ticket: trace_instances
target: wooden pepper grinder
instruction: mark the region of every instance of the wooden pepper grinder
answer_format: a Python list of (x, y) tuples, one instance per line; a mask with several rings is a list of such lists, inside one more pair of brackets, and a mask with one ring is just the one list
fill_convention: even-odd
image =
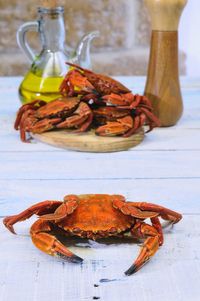
[(145, 90), (145, 95), (152, 101), (154, 112), (161, 121), (161, 126), (173, 126), (180, 118), (183, 111), (183, 105), (179, 81), (178, 58), (178, 27), (180, 18), (183, 10), (188, 0), (144, 0), (150, 14), (152, 22), (152, 28), (151, 47), (148, 71), (147, 80)]
[(41, 7), (46, 7), (44, 8), (52, 9), (63, 4), (63, 1), (59, 0), (41, 0), (40, 3)]

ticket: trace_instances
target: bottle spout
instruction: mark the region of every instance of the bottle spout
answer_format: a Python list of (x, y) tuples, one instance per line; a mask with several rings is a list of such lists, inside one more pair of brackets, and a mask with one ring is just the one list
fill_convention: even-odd
[(73, 63), (75, 63), (79, 65), (84, 68), (91, 69), (91, 59), (90, 50), (91, 42), (92, 40), (100, 35), (99, 31), (93, 31), (88, 34), (84, 35), (78, 44), (76, 50), (76, 56), (73, 60)]

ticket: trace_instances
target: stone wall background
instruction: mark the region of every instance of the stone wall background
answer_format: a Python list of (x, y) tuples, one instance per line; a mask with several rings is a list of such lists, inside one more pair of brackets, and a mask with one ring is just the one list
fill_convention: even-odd
[[(150, 32), (150, 24), (148, 14), (145, 8), (142, 0), (66, 0), (59, 4), (64, 5), (65, 11), (66, 41), (69, 46), (75, 47), (80, 38), (87, 32), (95, 30), (100, 30), (101, 34), (100, 38), (96, 39), (93, 44), (92, 49), (93, 66), (96, 71), (110, 74), (121, 75), (146, 75), (149, 54)], [(29, 69), (29, 62), (25, 56), (18, 47), (16, 41), (16, 32), (20, 25), (28, 21), (37, 19), (37, 8), (40, 4), (39, 1), (33, 0), (24, 1), (18, 0), (10, 0), (4, 1), (0, 0), (0, 55), (1, 59), (0, 68), (0, 75), (22, 75)], [(38, 49), (38, 39), (36, 34), (29, 34), (28, 38), (32, 47)], [(180, 73), (185, 74), (185, 57), (183, 53), (180, 53)]]

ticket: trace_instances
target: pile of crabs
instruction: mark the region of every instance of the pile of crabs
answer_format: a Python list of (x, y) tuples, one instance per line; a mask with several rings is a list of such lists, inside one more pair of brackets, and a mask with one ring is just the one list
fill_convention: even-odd
[(134, 94), (126, 87), (119, 82), (107, 76), (101, 74), (97, 74), (89, 70), (85, 69), (73, 64), (69, 64), (71, 67), (70, 71), (67, 73), (60, 87), (61, 97), (48, 103), (41, 100), (36, 100), (28, 104), (24, 105), (19, 109), (15, 123), (15, 129), (20, 131), (21, 140), (25, 142), (29, 141), (31, 137), (27, 137), (27, 133), (39, 134), (48, 131), (56, 129), (72, 129), (76, 132), (84, 132), (93, 128), (96, 135), (105, 136), (119, 136), (128, 137), (134, 134), (144, 125), (148, 126), (148, 132), (161, 124), (153, 112), (152, 104), (147, 97)]

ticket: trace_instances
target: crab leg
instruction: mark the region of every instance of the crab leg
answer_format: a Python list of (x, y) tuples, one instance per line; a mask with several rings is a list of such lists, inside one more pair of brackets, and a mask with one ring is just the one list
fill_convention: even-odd
[(50, 130), (56, 127), (56, 126), (61, 120), (61, 118), (52, 118), (50, 119), (47, 118), (43, 119), (35, 123), (31, 128), (31, 132), (34, 133), (42, 133)]
[(65, 94), (65, 92), (68, 96), (72, 96), (77, 94), (91, 93), (96, 92), (94, 87), (82, 73), (75, 69), (69, 71), (67, 75), (61, 84), (60, 89), (61, 92)]
[(33, 215), (35, 214), (39, 216), (50, 213), (54, 213), (54, 211), (63, 203), (60, 201), (48, 201), (48, 200), (36, 204), (28, 208), (22, 212), (16, 215), (6, 217), (3, 221), (4, 225), (14, 234), (16, 234), (14, 230), (13, 225), (18, 222), (23, 221), (29, 218)]
[(87, 129), (90, 125), (93, 119), (93, 114), (91, 110), (87, 104), (83, 102), (81, 102), (75, 112), (74, 112), (72, 116), (68, 117), (62, 122), (56, 125), (57, 128), (68, 128), (79, 127), (78, 132), (86, 131)]
[(133, 125), (133, 120), (131, 116), (124, 116), (126, 117), (119, 118), (118, 117), (116, 121), (108, 121), (106, 124), (101, 126), (97, 128), (95, 133), (98, 135), (103, 136), (112, 136), (121, 135), (132, 129)]
[(16, 119), (14, 124), (14, 128), (17, 130), (18, 130), (21, 120), (22, 117), (25, 111), (30, 110), (35, 110), (35, 109), (45, 105), (46, 103), (45, 101), (39, 100), (35, 100), (30, 103), (23, 105), (18, 111)]
[(134, 237), (146, 239), (143, 244), (140, 252), (136, 260), (131, 266), (125, 273), (128, 276), (138, 271), (144, 264), (148, 262), (151, 257), (155, 254), (159, 247), (160, 235), (156, 229), (156, 228), (147, 224), (143, 222), (137, 222), (134, 227), (131, 231), (131, 233)]
[(23, 142), (30, 142), (30, 137), (29, 140), (26, 136), (26, 130), (35, 123), (37, 122), (37, 118), (35, 118), (34, 114), (35, 110), (31, 109), (25, 111), (21, 117), (20, 123), (18, 127), (20, 130), (20, 137)]
[(45, 220), (39, 219), (32, 226), (30, 230), (31, 237), (34, 244), (37, 248), (46, 253), (52, 256), (55, 256), (68, 261), (76, 263), (80, 263), (84, 260), (83, 259), (77, 256), (70, 251), (53, 235), (49, 233), (53, 230), (53, 227), (52, 227), (50, 222)]
[(21, 120), (20, 127), (20, 136), (22, 141), (25, 142), (30, 142), (31, 138), (31, 136), (28, 140), (26, 137), (26, 132), (39, 133), (37, 134), (42, 133), (48, 131), (54, 128), (56, 124), (60, 122), (61, 120), (61, 118), (56, 118), (46, 119), (48, 118), (38, 121), (38, 120), (31, 112), (27, 111), (26, 111), (23, 116)]
[(156, 229), (159, 234), (159, 246), (160, 246), (162, 245), (164, 240), (162, 226), (158, 217), (153, 217), (152, 219), (151, 217), (152, 226)]
[(78, 133), (85, 132), (89, 127), (91, 124), (93, 120), (93, 114), (91, 113), (87, 119), (81, 126), (81, 127), (74, 132)]
[(143, 107), (139, 110), (145, 114), (148, 120), (148, 123), (147, 123), (150, 127), (150, 129), (146, 132), (150, 132), (154, 127), (160, 127), (161, 125), (160, 120), (151, 112), (147, 109)]
[(151, 211), (159, 213), (160, 216), (165, 220), (167, 220), (173, 223), (174, 224), (178, 222), (182, 219), (182, 215), (176, 212), (161, 206), (155, 204), (142, 202), (132, 202), (128, 204), (130, 204), (135, 207), (136, 207), (141, 210)]
[(134, 124), (132, 129), (131, 129), (122, 136), (126, 138), (129, 137), (134, 134), (141, 125), (141, 118), (138, 116), (137, 115), (134, 119)]

